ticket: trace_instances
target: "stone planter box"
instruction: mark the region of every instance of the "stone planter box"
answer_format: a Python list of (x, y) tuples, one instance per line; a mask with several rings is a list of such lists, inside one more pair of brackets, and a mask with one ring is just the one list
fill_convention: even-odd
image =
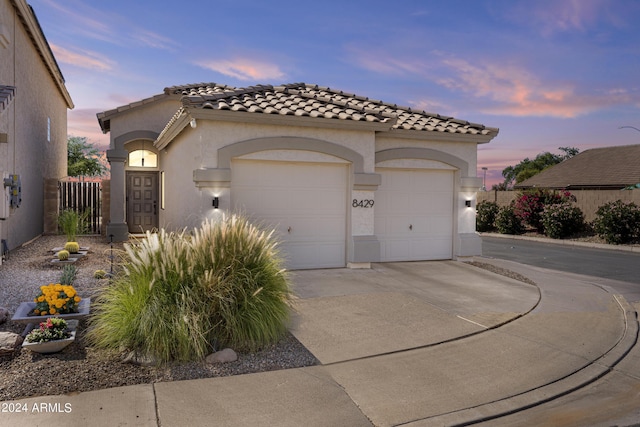
[(88, 317), (90, 310), (90, 298), (83, 298), (78, 305), (78, 313), (61, 314), (42, 316), (29, 315), (36, 307), (36, 302), (25, 302), (21, 303), (12, 317), (12, 321), (21, 324), (37, 324), (44, 321), (48, 318), (53, 317), (59, 317), (66, 320), (73, 319), (82, 319)]
[(62, 350), (72, 343), (75, 339), (76, 331), (72, 331), (70, 337), (65, 339), (45, 342), (38, 342), (30, 343), (26, 341), (26, 339), (22, 342), (22, 347), (31, 351), (43, 354), (49, 354), (58, 352)]

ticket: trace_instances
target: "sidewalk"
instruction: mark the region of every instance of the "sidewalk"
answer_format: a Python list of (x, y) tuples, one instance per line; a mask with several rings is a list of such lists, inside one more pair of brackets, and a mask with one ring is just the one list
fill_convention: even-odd
[(321, 362), (320, 366), (231, 377), (140, 385), (62, 396), (40, 397), (2, 404), (22, 405), (27, 412), (0, 412), (0, 426), (115, 426), (257, 426), (390, 426), (394, 425), (439, 426), (487, 420), (568, 394), (609, 373), (636, 344), (638, 325), (634, 309), (623, 300), (591, 280), (513, 263), (482, 259), (532, 278), (539, 287), (529, 285), (456, 261), (377, 264), (370, 270), (337, 269), (295, 272), (297, 314), (290, 330)]

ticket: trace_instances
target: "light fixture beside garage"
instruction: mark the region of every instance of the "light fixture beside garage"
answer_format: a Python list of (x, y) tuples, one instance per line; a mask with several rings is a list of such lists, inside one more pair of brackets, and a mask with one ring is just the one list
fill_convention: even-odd
[(215, 196), (217, 197), (213, 197), (212, 204), (212, 205), (214, 209), (218, 209), (219, 207), (219, 197)]
[(467, 208), (471, 208), (472, 206), (472, 200), (467, 200), (465, 201), (465, 205)]

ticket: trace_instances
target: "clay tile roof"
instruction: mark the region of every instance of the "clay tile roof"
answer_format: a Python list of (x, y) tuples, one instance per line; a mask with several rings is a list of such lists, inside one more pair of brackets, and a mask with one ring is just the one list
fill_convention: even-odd
[(640, 183), (640, 145), (630, 145), (590, 149), (547, 169), (517, 185), (516, 188), (528, 188), (535, 187), (544, 188), (571, 189), (622, 188)]
[(321, 86), (302, 83), (295, 83), (276, 86), (268, 85), (258, 85), (245, 88), (239, 88), (213, 83), (201, 83), (190, 85), (168, 87), (163, 91), (167, 95), (181, 95), (184, 108), (201, 108), (205, 109), (239, 111), (253, 113), (304, 116), (337, 120), (347, 120), (361, 122), (390, 123), (390, 130), (425, 131), (493, 137), (497, 135), (499, 129), (443, 116), (383, 102)]

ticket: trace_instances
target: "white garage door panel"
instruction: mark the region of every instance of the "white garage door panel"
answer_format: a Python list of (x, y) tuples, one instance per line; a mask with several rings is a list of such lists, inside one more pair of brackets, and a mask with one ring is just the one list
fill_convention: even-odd
[(375, 233), (381, 244), (381, 261), (401, 261), (447, 259), (452, 258), (453, 240), (453, 172), (449, 170), (419, 170), (377, 169), (382, 177), (382, 182), (376, 194), (375, 217)]
[(234, 209), (244, 212), (253, 220), (277, 229), (277, 236), (282, 241), (280, 248), (287, 260), (287, 268), (293, 269), (345, 267), (346, 263), (346, 209), (347, 166), (343, 164), (325, 164), (278, 162), (250, 160), (233, 160), (232, 165), (231, 198)]

